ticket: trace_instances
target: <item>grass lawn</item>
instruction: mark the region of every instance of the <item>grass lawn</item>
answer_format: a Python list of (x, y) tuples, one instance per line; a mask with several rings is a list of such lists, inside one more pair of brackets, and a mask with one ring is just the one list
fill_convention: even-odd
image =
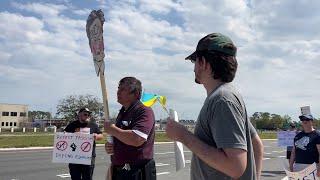
[[(45, 133), (28, 133), (24, 134), (20, 133), (14, 133), (14, 135), (12, 134), (0, 134), (0, 148), (9, 148), (16, 147), (14, 148), (29, 147), (43, 147), (52, 146), (53, 144), (53, 134)], [(276, 132), (259, 132), (259, 136), (263, 139), (276, 139)], [(158, 142), (168, 142), (170, 141), (166, 136), (164, 132), (157, 132), (156, 134), (155, 141)], [(106, 140), (100, 140), (102, 141), (97, 141), (98, 144), (104, 144)]]
[[(24, 134), (20, 133), (15, 133), (14, 135), (12, 134), (1, 134), (0, 137), (0, 148), (11, 148), (32, 147), (43, 147), (52, 146), (53, 144), (53, 140), (54, 136), (53, 134), (45, 133), (28, 133)], [(158, 142), (168, 142), (169, 140), (166, 136), (164, 132), (157, 132), (156, 134), (155, 141)], [(105, 139), (103, 140), (97, 141), (98, 144), (104, 144), (106, 140)]]
[(24, 135), (18, 136), (0, 136), (0, 148), (10, 148), (14, 147), (18, 148), (23, 147), (41, 147), (52, 146), (53, 142), (53, 135), (44, 134), (40, 136), (38, 135), (30, 135), (22, 136)]
[(260, 138), (263, 139), (277, 139), (277, 133), (274, 131), (264, 131), (262, 132), (258, 132)]

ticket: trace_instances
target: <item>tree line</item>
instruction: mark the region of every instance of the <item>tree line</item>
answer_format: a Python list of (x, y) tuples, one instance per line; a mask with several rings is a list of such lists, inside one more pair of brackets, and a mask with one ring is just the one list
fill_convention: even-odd
[[(290, 125), (290, 123), (294, 123), (297, 128), (298, 128), (301, 126), (300, 122), (297, 116), (297, 121), (293, 121), (291, 117), (288, 115), (281, 116), (281, 115), (276, 114), (272, 114), (268, 112), (255, 112), (250, 118), (251, 123), (257, 128), (255, 129), (268, 130), (285, 130), (289, 129)], [(315, 119), (313, 123), (313, 124), (316, 128), (320, 128), (320, 121), (319, 119)]]
[[(92, 112), (92, 116), (96, 119), (99, 118), (104, 117), (103, 104), (98, 97), (91, 95), (70, 95), (63, 98), (58, 102), (57, 108), (57, 112), (54, 117), (56, 118), (66, 119), (66, 123), (75, 119), (77, 113), (80, 108), (85, 107), (89, 108)], [(300, 127), (300, 123), (297, 116), (294, 122), (291, 117), (287, 115), (282, 116), (280, 115), (267, 112), (256, 112), (251, 116), (249, 117), (251, 122), (256, 129), (265, 130), (285, 130), (290, 127), (290, 123), (295, 123), (296, 127)], [(47, 119), (52, 118), (51, 112), (35, 111), (29, 111), (29, 119), (33, 120), (36, 119)], [(316, 119), (313, 124), (316, 128), (320, 128), (320, 119)]]

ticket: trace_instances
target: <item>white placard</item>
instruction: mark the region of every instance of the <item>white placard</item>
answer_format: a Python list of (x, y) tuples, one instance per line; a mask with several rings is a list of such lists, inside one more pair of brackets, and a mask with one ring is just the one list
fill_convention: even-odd
[(317, 168), (315, 163), (312, 164), (306, 168), (300, 171), (295, 172), (291, 172), (286, 165), (285, 168), (284, 167), (287, 177), (288, 180), (319, 180), (317, 176)]
[(301, 114), (304, 115), (311, 115), (311, 113), (310, 106), (303, 106), (305, 107), (301, 107)]
[(296, 132), (294, 131), (278, 131), (277, 134), (278, 146), (293, 146), (294, 142), (294, 137), (296, 136)]
[(90, 134), (90, 128), (86, 127), (84, 128), (80, 128), (80, 133), (89, 134)]
[[(175, 141), (174, 142), (175, 159), (176, 165), (176, 171), (178, 171), (185, 167), (185, 160), (183, 148), (183, 144), (181, 142)], [(172, 109), (170, 109), (169, 112), (170, 119), (174, 119), (174, 121), (179, 122), (178, 117), (178, 115), (176, 111)]]
[(67, 163), (82, 164), (91, 165), (92, 152), (94, 139), (92, 134), (76, 133), (68, 133), (60, 132), (55, 134), (53, 147), (52, 162), (55, 163)]

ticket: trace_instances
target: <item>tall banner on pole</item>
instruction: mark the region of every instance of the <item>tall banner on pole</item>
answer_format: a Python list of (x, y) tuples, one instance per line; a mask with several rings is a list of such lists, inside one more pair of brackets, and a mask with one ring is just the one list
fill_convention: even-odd
[(95, 11), (97, 10), (93, 10), (90, 14), (87, 20), (86, 28), (87, 36), (89, 40), (89, 43), (91, 51), (93, 56), (93, 60), (97, 76), (99, 76), (100, 72), (103, 76), (105, 67), (104, 60), (105, 55), (104, 52), (103, 29), (103, 25), (104, 21), (105, 21), (103, 12), (101, 10)]
[(105, 80), (104, 71), (105, 67), (104, 60), (105, 55), (104, 52), (103, 29), (103, 25), (105, 20), (104, 18), (104, 14), (101, 10), (95, 11), (97, 10), (93, 10), (88, 17), (86, 27), (87, 36), (89, 40), (89, 43), (91, 51), (93, 56), (93, 60), (96, 73), (100, 78), (101, 87), (103, 100), (105, 119), (105, 121), (109, 121), (109, 112), (107, 94)]

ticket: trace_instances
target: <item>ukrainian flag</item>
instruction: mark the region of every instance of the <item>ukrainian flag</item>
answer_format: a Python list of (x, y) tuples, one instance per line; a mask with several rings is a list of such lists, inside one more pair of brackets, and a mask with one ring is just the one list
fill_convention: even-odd
[(156, 103), (158, 101), (164, 108), (166, 104), (166, 98), (165, 96), (161, 96), (156, 94), (147, 93), (143, 92), (141, 99), (141, 101), (145, 106), (150, 107)]

